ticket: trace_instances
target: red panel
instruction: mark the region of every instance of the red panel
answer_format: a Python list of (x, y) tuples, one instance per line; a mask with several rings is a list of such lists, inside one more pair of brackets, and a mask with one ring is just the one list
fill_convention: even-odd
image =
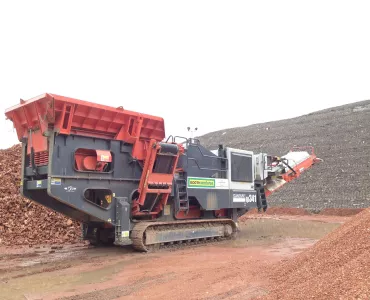
[(27, 153), (30, 154), (31, 152), (31, 147), (33, 147), (35, 153), (36, 152), (48, 151), (48, 146), (47, 139), (44, 135), (43, 137), (41, 130), (36, 130), (38, 131), (32, 132), (32, 133), (29, 146), (27, 149)]
[[(36, 152), (34, 156), (34, 161), (36, 166), (41, 166), (48, 165), (48, 151), (44, 151), (40, 152)], [(31, 161), (29, 158), (29, 166), (31, 166)]]
[(21, 101), (21, 104), (17, 105), (6, 110), (5, 114), (14, 124), (20, 141), (22, 137), (27, 137), (30, 129), (35, 130), (40, 129), (43, 133), (49, 126), (64, 134), (78, 134), (113, 139), (123, 140), (132, 143), (139, 139), (147, 140), (152, 139), (159, 141), (163, 140), (165, 136), (164, 122), (162, 118), (158, 117), (126, 110), (122, 108), (116, 108), (52, 94), (44, 94), (26, 101)]
[(84, 157), (82, 162), (83, 166), (84, 169), (87, 170), (91, 171), (96, 169), (97, 164), (97, 160), (96, 156), (87, 156), (85, 157)]

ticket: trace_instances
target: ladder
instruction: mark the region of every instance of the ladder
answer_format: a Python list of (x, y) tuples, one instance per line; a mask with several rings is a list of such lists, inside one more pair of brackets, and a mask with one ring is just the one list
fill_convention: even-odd
[(188, 214), (189, 210), (189, 202), (187, 190), (187, 180), (184, 172), (180, 172), (175, 180), (176, 185), (176, 189), (175, 190), (176, 194), (175, 202), (176, 212), (183, 211), (187, 214)]
[(265, 212), (267, 209), (267, 201), (265, 191), (265, 189), (263, 185), (259, 183), (255, 183), (255, 187), (257, 192), (257, 198), (258, 198), (257, 202), (257, 206), (259, 213), (261, 210), (261, 209)]

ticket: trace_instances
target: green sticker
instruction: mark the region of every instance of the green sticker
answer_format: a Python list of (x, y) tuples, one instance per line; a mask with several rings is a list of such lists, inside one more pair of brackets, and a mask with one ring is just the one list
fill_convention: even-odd
[(191, 188), (215, 188), (215, 179), (211, 178), (206, 178), (192, 177), (188, 177), (188, 187)]

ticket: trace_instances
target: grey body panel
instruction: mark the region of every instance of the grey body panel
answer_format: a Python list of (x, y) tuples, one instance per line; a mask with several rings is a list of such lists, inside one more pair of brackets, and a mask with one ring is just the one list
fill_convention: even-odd
[[(71, 176), (79, 178), (93, 178), (115, 180), (127, 179), (130, 180), (140, 180), (141, 173), (141, 169), (137, 163), (131, 158), (132, 145), (124, 145), (119, 141), (69, 135), (59, 135), (49, 142), (53, 142), (53, 144), (50, 148), (49, 161), (49, 176)], [(74, 170), (73, 162), (74, 152), (79, 148), (105, 150), (111, 151), (113, 158), (113, 172), (107, 173), (82, 172)]]
[[(189, 144), (187, 148), (186, 157), (185, 155), (179, 165), (185, 170), (188, 177), (194, 177), (213, 178), (217, 179), (222, 178), (226, 179), (227, 175), (227, 170), (231, 165), (226, 158), (218, 156), (201, 145), (197, 144)], [(188, 196), (196, 198), (199, 203), (204, 210), (216, 210), (226, 208), (246, 208), (248, 209), (257, 207), (257, 201), (253, 202), (237, 202), (233, 201), (233, 197), (234, 191), (230, 189), (204, 188), (188, 188)], [(253, 199), (257, 197), (257, 192), (254, 190), (242, 190), (234, 192), (246, 194), (245, 196)], [(251, 174), (252, 170), (248, 173)]]
[[(84, 222), (108, 222), (115, 225), (117, 221), (116, 206), (116, 197), (125, 197), (129, 199), (138, 186), (141, 175), (141, 167), (131, 158), (132, 145), (126, 145), (119, 141), (69, 135), (56, 135), (49, 137), (49, 161), (47, 179), (36, 179), (32, 180), (32, 171), (27, 162), (23, 162), (23, 169), (24, 181), (22, 192), (25, 197), (32, 199), (48, 207), (76, 220)], [(113, 167), (111, 172), (105, 173), (82, 172), (75, 170), (74, 165), (74, 152), (79, 148), (90, 149), (109, 150), (113, 157)], [(84, 198), (84, 193), (86, 189), (109, 189), (114, 195), (112, 201), (108, 207), (104, 208), (93, 203)], [(41, 167), (40, 170), (39, 174), (45, 173), (45, 167)], [(127, 225), (121, 223), (123, 227)]]
[(197, 177), (225, 178), (226, 169), (222, 166), (222, 162), (226, 160), (214, 154), (210, 151), (199, 144), (189, 144), (187, 148), (186, 154), (179, 161), (179, 166), (186, 170), (188, 176)]
[(190, 198), (195, 197), (198, 201), (201, 206), (204, 210), (217, 210), (223, 208), (230, 208), (230, 195), (229, 190), (217, 189), (196, 189), (188, 188), (188, 194)]
[[(132, 229), (131, 214), (131, 200), (133, 193), (137, 190), (142, 173), (142, 166), (131, 156), (132, 150), (132, 145), (119, 141), (72, 135), (64, 135), (50, 134), (49, 139), (49, 166), (38, 167), (36, 172), (30, 166), (26, 158), (26, 141), (23, 145), (22, 177), (24, 182), (22, 189), (23, 195), (47, 207), (78, 221), (90, 224), (98, 224), (109, 223), (119, 229), (115, 235)], [(190, 203), (198, 202), (204, 212), (202, 218), (215, 218), (213, 211), (221, 209), (229, 209), (229, 213), (234, 219), (237, 210), (243, 209), (247, 210), (257, 207), (257, 201), (249, 201), (257, 197), (257, 192), (253, 190), (242, 190), (234, 191), (229, 188), (187, 188), (187, 196)], [(221, 179), (226, 179), (229, 164), (226, 158), (216, 155), (199, 144), (189, 143), (185, 155), (181, 156), (178, 163), (178, 167), (183, 169), (185, 178), (194, 177)], [(107, 173), (82, 172), (75, 169), (74, 164), (75, 151), (79, 148), (97, 150), (107, 150), (111, 152), (113, 160), (111, 169)], [(86, 189), (107, 189), (111, 191), (113, 196), (111, 202), (107, 207), (103, 207), (87, 200), (84, 196)], [(178, 200), (174, 194), (177, 184), (174, 178), (172, 193), (167, 202), (172, 205)], [(235, 201), (235, 194), (240, 198)], [(239, 200), (244, 197), (245, 201)], [(164, 216), (159, 214), (159, 218)]]
[(194, 189), (188, 188), (189, 197), (195, 197), (198, 201), (202, 208), (206, 210), (216, 210), (224, 208), (246, 208), (250, 209), (253, 208), (257, 208), (257, 200), (252, 202), (246, 201), (248, 200), (237, 202), (233, 201), (234, 197), (234, 194), (243, 194), (245, 199), (254, 199), (253, 196), (257, 197), (257, 192), (255, 191), (236, 190), (216, 189)]

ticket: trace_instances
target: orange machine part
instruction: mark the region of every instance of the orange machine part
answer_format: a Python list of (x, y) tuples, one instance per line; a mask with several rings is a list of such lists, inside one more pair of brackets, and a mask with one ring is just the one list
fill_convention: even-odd
[(83, 164), (82, 164), (84, 169), (86, 170), (90, 170), (92, 171), (97, 169), (97, 160), (96, 156), (86, 156), (83, 160)]
[(295, 172), (294, 173), (291, 169), (286, 173), (285, 173), (280, 176), (284, 179), (285, 183), (276, 189), (272, 191), (266, 189), (265, 192), (266, 197), (270, 196), (272, 193), (278, 190), (284, 185), (289, 182), (297, 178), (306, 170), (310, 168), (316, 163), (320, 160), (315, 155), (313, 147), (297, 147), (296, 149), (308, 150), (308, 152), (310, 155), (307, 159), (303, 161), (299, 164), (292, 168)]
[(147, 194), (157, 194), (160, 200), (157, 206), (153, 208), (153, 211), (149, 214), (157, 214), (162, 211), (167, 202), (169, 196), (172, 190), (173, 179), (179, 157), (184, 151), (183, 147), (179, 147), (179, 152), (174, 158), (170, 172), (166, 173), (154, 173), (153, 168), (158, 154), (161, 148), (160, 144), (155, 141), (156, 140), (151, 140), (147, 151), (147, 155), (145, 161), (138, 190), (139, 194), (139, 197), (133, 201), (132, 208), (132, 213), (137, 216), (142, 214), (140, 211), (140, 206), (144, 205), (146, 198)]
[(183, 211), (178, 211), (175, 217), (177, 219), (196, 219), (200, 218), (202, 214), (200, 209), (199, 206), (190, 206), (187, 214)]
[(34, 150), (34, 152), (40, 152), (47, 151), (48, 149), (48, 144), (47, 137), (43, 136), (43, 135), (40, 129), (36, 131), (32, 132), (29, 141), (29, 146), (27, 149), (27, 154), (30, 154), (31, 152), (31, 148), (35, 149)]
[(112, 156), (110, 151), (104, 150), (100, 150), (88, 149), (78, 148), (75, 153), (75, 166), (77, 170), (84, 171), (93, 171), (102, 172), (108, 163), (112, 162)]
[(34, 154), (34, 162), (36, 166), (41, 166), (48, 165), (49, 152), (48, 151), (48, 142), (47, 137), (43, 136), (41, 130), (36, 130), (38, 131), (31, 132), (29, 142), (29, 147), (27, 147), (27, 154), (29, 158), (29, 166), (31, 166), (32, 165), (30, 157), (31, 153), (31, 149), (33, 148)]
[[(39, 152), (35, 152), (34, 159), (35, 165), (38, 166), (43, 166), (48, 165), (49, 154), (48, 151), (41, 151)], [(29, 159), (29, 166), (32, 166), (31, 159)]]
[(165, 136), (164, 122), (163, 118), (131, 111), (125, 110), (121, 107), (117, 108), (97, 104), (53, 94), (46, 93), (26, 101), (22, 100), (20, 104), (7, 109), (5, 113), (7, 118), (12, 121), (17, 132), (19, 142), (24, 138), (29, 138), (29, 134), (30, 130), (34, 132), (40, 131), (41, 136), (50, 129), (62, 134), (73, 134), (108, 139), (121, 140), (134, 145), (133, 156), (137, 159), (141, 160), (145, 159), (146, 153), (146, 149), (150, 140), (162, 141)]

